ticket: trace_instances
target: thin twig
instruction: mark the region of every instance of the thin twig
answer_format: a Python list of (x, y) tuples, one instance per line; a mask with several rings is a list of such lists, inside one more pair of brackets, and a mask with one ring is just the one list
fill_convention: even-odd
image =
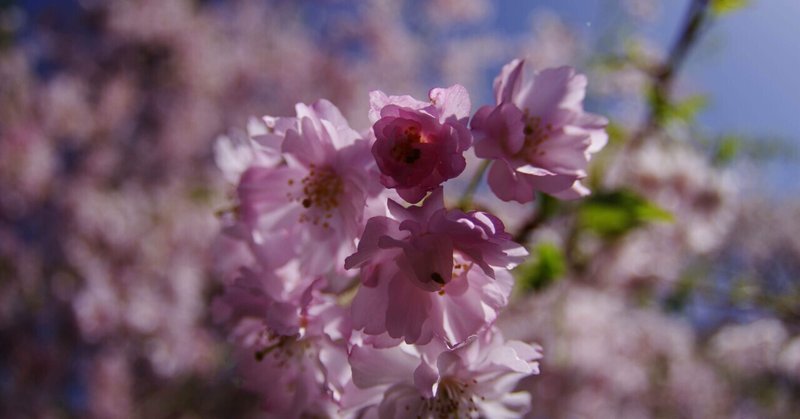
[(653, 97), (650, 103), (647, 116), (641, 126), (631, 138), (627, 145), (631, 149), (636, 149), (652, 134), (661, 128), (660, 118), (664, 111), (663, 107), (669, 102), (672, 88), (675, 77), (683, 65), (688, 54), (700, 36), (709, 16), (709, 6), (710, 0), (694, 0), (688, 8), (684, 25), (666, 60), (656, 68), (652, 75), (651, 86)]
[(514, 236), (514, 241), (518, 243), (524, 244), (526, 241), (529, 234), (545, 221), (544, 211), (540, 210), (535, 210), (532, 214), (520, 228)]
[(537, 228), (555, 214), (557, 213), (557, 201), (552, 197), (538, 192), (535, 202), (536, 206), (531, 214), (525, 222), (520, 227), (514, 236), (514, 240), (518, 243), (524, 244), (531, 232)]
[(474, 194), (480, 184), (484, 174), (492, 160), (483, 160), (465, 189), (457, 206), (463, 210), (467, 210), (471, 208)]

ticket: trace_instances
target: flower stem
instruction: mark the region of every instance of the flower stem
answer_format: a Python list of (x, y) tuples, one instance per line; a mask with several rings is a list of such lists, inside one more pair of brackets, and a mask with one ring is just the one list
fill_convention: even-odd
[(552, 217), (558, 212), (560, 205), (556, 199), (543, 193), (537, 193), (537, 197), (535, 201), (535, 206), (532, 212), (514, 235), (514, 241), (523, 245), (527, 245), (527, 240), (530, 233)]
[(473, 176), (463, 193), (458, 203), (458, 207), (465, 211), (471, 208), (474, 194), (480, 184), (484, 174), (486, 171), (491, 161), (489, 160), (483, 160), (478, 168), (473, 175)]

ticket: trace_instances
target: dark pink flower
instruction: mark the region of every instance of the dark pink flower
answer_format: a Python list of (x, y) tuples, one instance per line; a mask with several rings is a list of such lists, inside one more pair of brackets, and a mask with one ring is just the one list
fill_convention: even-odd
[(585, 112), (582, 105), (587, 82), (586, 77), (568, 66), (536, 72), (522, 60), (515, 60), (504, 67), (494, 84), (497, 105), (480, 107), (470, 124), (476, 138), (475, 151), (478, 157), (494, 160), (489, 170), (488, 183), (495, 194), (502, 200), (524, 202), (533, 200), (537, 190), (564, 199), (572, 199), (590, 193), (579, 181), (586, 176), (586, 168), (591, 155), (601, 149), (608, 142), (605, 127), (608, 121), (603, 117)]
[(465, 214), (461, 211), (444, 209), (441, 187), (423, 202), (422, 206), (403, 207), (389, 200), (390, 217), (373, 217), (368, 221), (356, 252), (345, 260), (345, 268), (362, 267), (362, 284), (352, 304), (353, 327), (373, 336), (386, 333), (393, 338), (401, 338), (408, 343), (426, 344), (435, 336), (452, 346), (460, 344), (493, 322), (499, 309), (506, 305), (513, 281), (508, 270), (523, 260), (527, 253), (522, 247), (513, 242), (500, 221), (492, 215), (480, 212)]
[(466, 163), (462, 153), (471, 146), (471, 134), (467, 125), (471, 105), (466, 89), (458, 84), (448, 88), (433, 88), (429, 94), (430, 102), (417, 101), (409, 96), (388, 96), (377, 90), (370, 94), (371, 109), (370, 114), (375, 141), (371, 149), (381, 173), (381, 183), (388, 188), (395, 188), (402, 198), (413, 203), (419, 202), (428, 192), (436, 188), (443, 182), (457, 176), (464, 170)]

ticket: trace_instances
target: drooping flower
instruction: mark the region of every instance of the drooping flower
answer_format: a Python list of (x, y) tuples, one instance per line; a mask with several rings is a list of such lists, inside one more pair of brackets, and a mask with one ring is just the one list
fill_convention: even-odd
[(390, 199), (389, 210), (392, 217), (373, 217), (368, 221), (356, 252), (345, 260), (345, 268), (361, 267), (362, 284), (352, 302), (353, 326), (370, 335), (388, 334), (391, 338), (400, 338), (409, 343), (426, 344), (435, 336), (452, 346), (456, 346), (485, 328), (495, 320), (498, 310), (507, 304), (513, 280), (508, 270), (516, 266), (527, 254), (524, 248), (513, 242), (500, 220), (489, 214), (477, 211), (468, 213), (444, 209), (441, 187), (425, 200), (422, 206), (403, 207)]
[(483, 106), (476, 113), (471, 123), (476, 142), (475, 151), (478, 157), (493, 160), (488, 175), (488, 182), (493, 192), (501, 199), (507, 201), (529, 202), (534, 199), (536, 190), (564, 199), (574, 199), (590, 193), (579, 181), (586, 176), (586, 168), (592, 154), (603, 148), (607, 141), (606, 118), (585, 112), (583, 108), (587, 79), (569, 67), (554, 68), (536, 72), (523, 60), (517, 59), (506, 65), (493, 83), (497, 106)]
[[(298, 258), (303, 272), (310, 278), (334, 269), (341, 269), (341, 260), (355, 249), (355, 241), (361, 233), (366, 216), (385, 213), (384, 200), (378, 198), (383, 189), (377, 180), (377, 170), (369, 150), (369, 143), (352, 130), (337, 108), (328, 101), (321, 100), (309, 106), (300, 103), (296, 107), (297, 117), (289, 128), (277, 123), (271, 135), (282, 135), (281, 156), (286, 163), (273, 167), (254, 164), (243, 173), (238, 187), (240, 224), (239, 232), (257, 248), (264, 249), (262, 261), (265, 266), (276, 268), (292, 258)], [(315, 251), (307, 251), (312, 246)]]
[[(355, 386), (372, 392), (373, 397), (368, 403), (358, 399), (361, 417), (401, 418), (410, 417), (424, 418), (465, 417), (517, 418), (525, 414), (530, 408), (530, 394), (522, 392), (513, 392), (518, 381), (529, 375), (538, 374), (538, 359), (542, 358), (540, 347), (517, 341), (505, 341), (499, 331), (489, 329), (466, 344), (454, 350), (449, 350), (435, 343), (422, 346), (402, 345), (390, 348), (377, 348), (366, 345), (353, 347), (349, 357)], [(345, 397), (345, 408), (349, 400)]]
[(337, 304), (334, 297), (318, 292), (322, 285), (317, 281), (304, 291), (297, 304), (273, 301), (266, 293), (260, 292), (251, 277), (230, 287), (225, 295), (215, 301), (215, 313), (219, 320), (226, 320), (233, 324), (231, 338), (237, 348), (234, 354), (244, 388), (260, 395), (264, 411), (269, 417), (284, 418), (297, 418), (312, 415), (330, 417), (338, 410), (345, 385), (351, 381), (347, 358), (347, 342), (351, 328), (345, 310)]
[(394, 188), (404, 200), (414, 203), (419, 202), (424, 196), (447, 180), (456, 177), (464, 170), (467, 163), (462, 153), (470, 147), (472, 140), (471, 134), (467, 126), (471, 105), (467, 91), (463, 86), (455, 85), (448, 88), (434, 88), (429, 93), (430, 102), (419, 101), (409, 96), (388, 96), (379, 90), (370, 93), (371, 110), (369, 114), (375, 139), (372, 151), (381, 173), (381, 183), (388, 188)]

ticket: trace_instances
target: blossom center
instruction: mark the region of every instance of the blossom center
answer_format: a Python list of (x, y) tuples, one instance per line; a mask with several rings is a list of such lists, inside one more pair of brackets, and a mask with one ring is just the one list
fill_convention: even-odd
[(446, 377), (440, 380), (436, 393), (434, 397), (425, 401), (424, 408), (430, 412), (434, 418), (453, 418), (472, 417), (478, 410), (472, 391), (470, 387), (476, 383), (474, 380), (470, 383), (466, 383), (452, 377)]
[[(335, 171), (328, 167), (319, 168), (312, 164), (309, 167), (308, 175), (301, 180), (301, 193), (297, 195), (292, 194), (288, 194), (289, 200), (300, 203), (303, 207), (310, 210), (316, 209), (315, 214), (301, 214), (300, 218), (300, 222), (310, 221), (316, 225), (322, 222), (323, 226), (327, 228), (329, 224), (323, 219), (328, 219), (332, 217), (332, 210), (336, 209), (339, 205), (340, 196), (343, 191), (343, 182), (341, 178)], [(290, 185), (294, 184), (294, 180), (289, 180)]]
[(396, 161), (405, 163), (410, 165), (416, 162), (421, 156), (421, 150), (415, 146), (428, 141), (421, 133), (419, 127), (412, 125), (405, 128), (396, 140), (390, 152), (391, 157)]
[(294, 336), (279, 336), (269, 332), (266, 337), (266, 342), (262, 347), (254, 353), (255, 358), (259, 363), (270, 356), (272, 362), (279, 367), (284, 367), (295, 361), (295, 359), (303, 356), (309, 347), (309, 343), (304, 341), (300, 341)]
[(529, 116), (527, 110), (523, 120), (525, 124), (523, 129), (524, 139), (524, 143), (520, 153), (528, 157), (542, 156), (546, 153), (538, 148), (541, 144), (549, 139), (553, 131), (553, 127), (551, 123), (544, 123), (541, 117), (535, 116)]

